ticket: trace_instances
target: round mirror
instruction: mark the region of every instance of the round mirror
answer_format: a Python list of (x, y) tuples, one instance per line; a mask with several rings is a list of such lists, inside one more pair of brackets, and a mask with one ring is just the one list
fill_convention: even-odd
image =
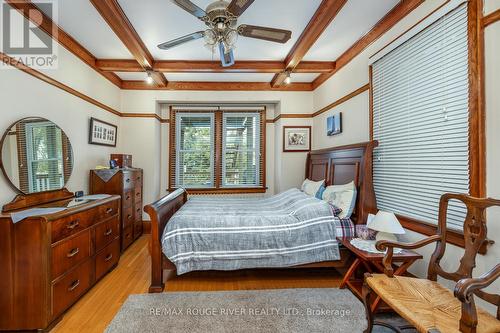
[(44, 118), (32, 117), (20, 120), (8, 128), (1, 141), (1, 154), (0, 167), (12, 186), (21, 192), (27, 194), (55, 190), (63, 188), (71, 175), (73, 168), (73, 154), (70, 142), (65, 133), (54, 123)]

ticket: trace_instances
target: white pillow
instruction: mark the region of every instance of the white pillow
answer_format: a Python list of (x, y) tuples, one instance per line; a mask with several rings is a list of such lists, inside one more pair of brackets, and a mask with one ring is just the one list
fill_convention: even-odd
[(343, 185), (336, 185), (328, 186), (323, 193), (322, 199), (326, 201), (343, 210), (338, 216), (340, 218), (349, 218), (353, 212), (355, 206), (356, 200), (356, 188), (353, 182)]
[(316, 194), (320, 188), (324, 183), (324, 180), (319, 181), (315, 182), (308, 179), (306, 179), (303, 183), (301, 187), (301, 190), (305, 193), (311, 196), (316, 196)]

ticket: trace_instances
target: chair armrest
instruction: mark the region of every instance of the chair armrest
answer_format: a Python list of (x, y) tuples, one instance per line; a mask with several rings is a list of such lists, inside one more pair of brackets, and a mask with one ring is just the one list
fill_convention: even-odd
[(414, 243), (404, 243), (388, 241), (383, 240), (379, 241), (375, 244), (376, 250), (383, 251), (387, 250), (384, 257), (382, 262), (384, 267), (384, 272), (388, 277), (393, 277), (394, 273), (393, 266), (392, 267), (393, 249), (395, 248), (399, 248), (408, 250), (420, 248), (431, 243), (441, 240), (441, 235), (434, 235)]
[(493, 269), (477, 278), (467, 278), (459, 280), (455, 286), (454, 291), (454, 295), (462, 302), (467, 303), (471, 302), (473, 293), (476, 291), (487, 287), (495, 281), (500, 277), (500, 264), (497, 264)]

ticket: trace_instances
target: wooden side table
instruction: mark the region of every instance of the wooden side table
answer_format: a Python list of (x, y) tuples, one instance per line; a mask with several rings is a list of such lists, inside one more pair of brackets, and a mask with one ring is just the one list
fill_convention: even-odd
[[(347, 287), (360, 299), (362, 300), (362, 292), (363, 278), (357, 278), (356, 273), (361, 271), (361, 276), (363, 276), (365, 272), (374, 273), (384, 273), (384, 268), (382, 262), (384, 255), (382, 254), (367, 252), (359, 249), (350, 244), (350, 240), (353, 238), (338, 238), (337, 240), (345, 247), (355, 255), (355, 259), (345, 274), (339, 288), (343, 289)], [(393, 259), (393, 263), (398, 263), (394, 268), (394, 275), (404, 275), (409, 267), (417, 260), (423, 258), (422, 255), (412, 251), (404, 250), (402, 252), (394, 253)], [(381, 300), (379, 296), (372, 302), (372, 312), (374, 313), (379, 307)]]

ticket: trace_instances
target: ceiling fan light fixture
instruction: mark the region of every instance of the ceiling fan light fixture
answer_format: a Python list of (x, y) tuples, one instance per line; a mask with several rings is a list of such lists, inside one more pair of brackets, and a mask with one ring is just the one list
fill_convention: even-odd
[(285, 73), (286, 75), (286, 79), (285, 77), (284, 83), (288, 85), (289, 84), (291, 83), (291, 73), (290, 71), (286, 71)]
[(151, 85), (151, 83), (152, 85), (154, 81), (152, 75), (150, 71), (147, 71), (147, 75), (145, 80), (147, 84)]

